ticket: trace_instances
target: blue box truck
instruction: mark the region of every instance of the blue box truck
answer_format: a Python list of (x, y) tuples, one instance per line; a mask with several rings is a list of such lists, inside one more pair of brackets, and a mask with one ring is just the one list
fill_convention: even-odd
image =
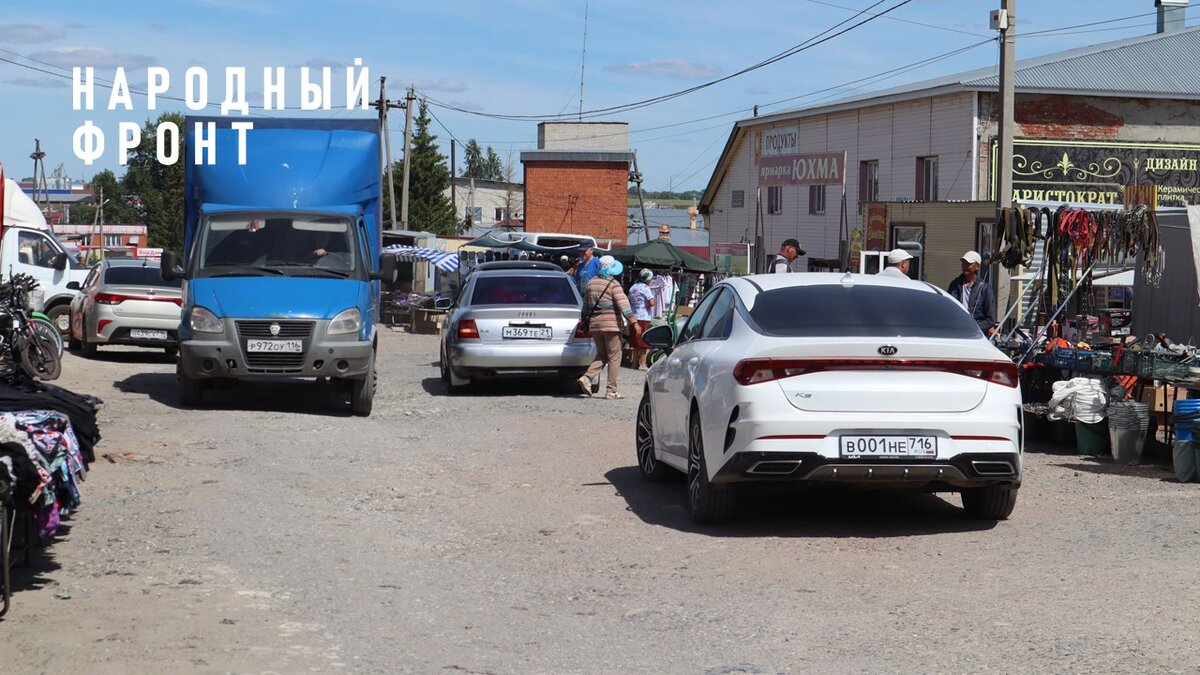
[[(378, 317), (381, 279), (391, 281), (396, 273), (393, 256), (381, 256), (381, 163), (378, 122), (370, 119), (253, 119), (253, 129), (233, 129), (229, 118), (188, 117), (186, 127), (184, 247), (182, 253), (164, 251), (162, 262), (163, 277), (184, 279), (177, 381), (182, 405), (199, 406), (205, 389), (215, 380), (326, 379), (342, 383), (349, 392), (351, 410), (358, 415), (370, 415), (375, 391)], [(215, 152), (213, 164), (194, 162), (198, 122), (206, 145)], [(239, 164), (239, 150), (244, 150), (245, 164)], [(239, 134), (244, 134), (244, 145), (239, 149)]]

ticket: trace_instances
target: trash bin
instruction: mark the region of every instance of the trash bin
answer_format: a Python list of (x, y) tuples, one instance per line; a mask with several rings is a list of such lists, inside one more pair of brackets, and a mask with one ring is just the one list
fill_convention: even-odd
[(1173, 465), (1176, 477), (1179, 482), (1191, 482), (1195, 480), (1196, 476), (1197, 461), (1196, 454), (1194, 450), (1192, 441), (1186, 441), (1176, 440), (1173, 444)]

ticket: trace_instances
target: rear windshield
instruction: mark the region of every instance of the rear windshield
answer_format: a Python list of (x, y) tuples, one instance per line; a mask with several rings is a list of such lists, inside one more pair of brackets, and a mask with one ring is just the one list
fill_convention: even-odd
[(578, 301), (569, 278), (565, 276), (500, 276), (482, 276), (477, 279), (471, 301), (472, 305), (527, 304), (552, 305), (579, 305)]
[(106, 271), (104, 283), (111, 285), (126, 285), (172, 287), (180, 287), (182, 282), (179, 278), (168, 281), (164, 281), (161, 277), (159, 267), (125, 267), (111, 267)]
[(858, 285), (847, 290), (839, 284), (781, 288), (763, 292), (757, 296), (750, 315), (765, 333), (775, 336), (816, 337), (893, 337), (972, 338), (981, 336), (978, 325), (959, 304), (947, 297), (930, 292), (895, 287)]

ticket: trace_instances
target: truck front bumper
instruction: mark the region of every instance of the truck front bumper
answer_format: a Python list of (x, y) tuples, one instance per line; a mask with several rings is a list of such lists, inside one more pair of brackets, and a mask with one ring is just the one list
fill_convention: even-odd
[(301, 343), (301, 352), (252, 352), (247, 350), (247, 344), (256, 338), (245, 336), (238, 325), (249, 322), (226, 320), (226, 329), (222, 334), (206, 333), (194, 333), (192, 339), (181, 341), (179, 354), (181, 370), (190, 378), (272, 379), (280, 377), (361, 379), (369, 374), (374, 345), (369, 341), (359, 341), (357, 335), (327, 336), (325, 330), (329, 321), (313, 321), (311, 333), (296, 339)]

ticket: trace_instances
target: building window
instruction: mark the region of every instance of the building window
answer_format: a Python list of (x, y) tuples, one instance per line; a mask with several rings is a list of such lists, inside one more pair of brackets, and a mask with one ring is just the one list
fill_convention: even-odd
[(930, 202), (938, 200), (938, 157), (923, 157), (917, 159), (917, 183), (915, 197), (918, 201), (925, 201)]
[(813, 185), (809, 187), (809, 214), (820, 215), (825, 213), (825, 209), (826, 185)]
[(731, 208), (744, 208), (744, 190), (733, 190), (731, 196)]
[(120, 235), (104, 235), (104, 246), (109, 247), (118, 247), (123, 245)]
[(860, 162), (859, 202), (876, 202), (879, 198), (879, 164), (877, 160), (872, 160)]
[(464, 220), (469, 225), (479, 225), (482, 221), (482, 207), (467, 207), (464, 212)]
[(494, 217), (495, 221), (499, 222), (507, 220), (507, 216), (505, 207), (496, 207), (494, 210)]
[(782, 186), (768, 186), (768, 214), (780, 214), (783, 212), (782, 197)]

